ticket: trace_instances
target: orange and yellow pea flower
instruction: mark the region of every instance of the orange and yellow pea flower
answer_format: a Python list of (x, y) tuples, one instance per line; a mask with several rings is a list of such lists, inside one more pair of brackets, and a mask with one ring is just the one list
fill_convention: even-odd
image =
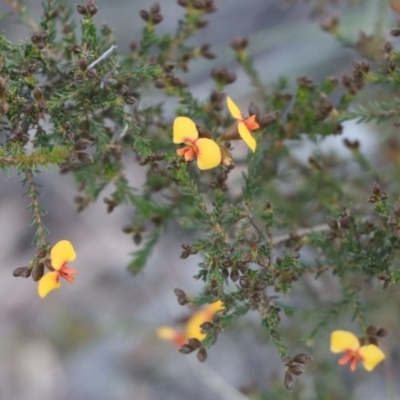
[(189, 319), (186, 324), (185, 330), (181, 331), (171, 327), (166, 326), (162, 326), (157, 329), (157, 335), (160, 339), (172, 341), (177, 347), (180, 347), (186, 343), (190, 338), (194, 338), (200, 341), (204, 340), (206, 336), (201, 330), (200, 326), (205, 322), (211, 322), (215, 313), (224, 309), (223, 303), (219, 300), (215, 302), (206, 306), (195, 313)]
[(38, 289), (38, 293), (41, 298), (43, 298), (50, 292), (55, 289), (57, 289), (61, 286), (60, 281), (60, 277), (71, 283), (74, 282), (74, 277), (70, 276), (76, 274), (76, 270), (67, 267), (67, 263), (75, 260), (76, 256), (75, 250), (70, 242), (66, 240), (61, 240), (53, 246), (50, 252), (51, 266), (54, 269), (47, 273), (39, 280)]
[(195, 123), (190, 118), (184, 117), (178, 117), (174, 119), (173, 128), (173, 142), (176, 144), (184, 143), (186, 146), (176, 151), (177, 155), (181, 157), (184, 157), (185, 161), (189, 161), (195, 158), (197, 159), (197, 165), (199, 169), (204, 170), (210, 169), (218, 166), (221, 161), (221, 151), (219, 145), (211, 139), (207, 138), (200, 138)]
[(381, 361), (385, 359), (385, 355), (379, 347), (373, 344), (363, 345), (361, 346), (358, 338), (353, 333), (342, 330), (332, 331), (330, 349), (332, 353), (345, 353), (339, 360), (339, 365), (344, 365), (350, 362), (350, 370), (355, 372), (358, 362), (361, 362), (367, 371), (372, 371)]
[(255, 120), (256, 116), (254, 115), (247, 118), (243, 118), (241, 111), (238, 107), (228, 95), (227, 97), (227, 105), (230, 112), (233, 117), (238, 120), (238, 125), (237, 127), (239, 134), (243, 140), (248, 146), (254, 152), (256, 148), (256, 142), (254, 138), (249, 131), (255, 130), (259, 128), (259, 124)]

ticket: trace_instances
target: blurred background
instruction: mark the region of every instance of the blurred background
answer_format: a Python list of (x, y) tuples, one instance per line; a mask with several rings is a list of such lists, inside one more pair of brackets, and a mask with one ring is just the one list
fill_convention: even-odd
[[(205, 400), (286, 399), (357, 399), (362, 400), (400, 399), (400, 389), (395, 387), (400, 371), (397, 367), (399, 350), (388, 351), (388, 361), (370, 375), (361, 370), (353, 375), (335, 365), (338, 358), (328, 353), (329, 334), (306, 347), (292, 338), (289, 343), (298, 347), (289, 348), (290, 353), (308, 352), (319, 359), (297, 383), (302, 395), (283, 390), (283, 366), (273, 346), (269, 344), (256, 316), (247, 316), (234, 331), (223, 332), (204, 365), (197, 362), (195, 355), (181, 356), (172, 343), (160, 341), (155, 333), (159, 325), (178, 325), (176, 321), (190, 314), (190, 310), (177, 304), (173, 289), (179, 287), (189, 294), (196, 294), (202, 286), (192, 278), (197, 272), (198, 257), (180, 260), (181, 244), (191, 238), (172, 224), (159, 244), (143, 274), (134, 277), (125, 270), (132, 251), (137, 249), (130, 236), (121, 233), (121, 227), (130, 220), (130, 212), (120, 205), (111, 215), (106, 215), (106, 205), (100, 200), (78, 215), (73, 198), (78, 194), (70, 176), (60, 175), (54, 169), (37, 174), (42, 188), (41, 203), (48, 212), (44, 222), (51, 231), (49, 240), (54, 243), (61, 239), (68, 239), (74, 244), (78, 257), (71, 266), (79, 271), (73, 286), (63, 281), (61, 289), (40, 300), (33, 280), (12, 278), (13, 269), (26, 265), (33, 256), (34, 248), (31, 244), (35, 231), (29, 226), (30, 216), (20, 177), (12, 173), (0, 178), (0, 223), (2, 227), (0, 242), (0, 400)], [(212, 64), (200, 61), (194, 64), (189, 75), (189, 81), (196, 97), (207, 97), (211, 85), (210, 66), (237, 68), (229, 45), (233, 38), (247, 36), (250, 40), (250, 51), (263, 81), (271, 83), (284, 74), (292, 86), (299, 75), (307, 75), (317, 81), (328, 75), (341, 75), (351, 70), (351, 61), (358, 56), (342, 46), (319, 28), (318, 19), (310, 17), (313, 6), (325, 3), (321, 1), (245, 0), (216, 0), (219, 11), (209, 16), (210, 25), (193, 40), (210, 43), (217, 57)], [(114, 31), (119, 53), (128, 51), (130, 41), (140, 39), (143, 23), (138, 14), (141, 8), (149, 8), (152, 2), (147, 0), (97, 0), (98, 12), (95, 18), (99, 23), (106, 23)], [(355, 39), (360, 29), (370, 33), (380, 25), (386, 35), (394, 24), (395, 17), (384, 0), (344, 1), (325, 9), (340, 13), (348, 35)], [(374, 127), (345, 123), (344, 136), (319, 143), (320, 149), (342, 151), (344, 158), (348, 153), (342, 145), (343, 137), (358, 139), (365, 154), (374, 154), (379, 138)], [(159, 33), (173, 32), (184, 11), (174, 0), (164, 0), (160, 2), (164, 21), (156, 28)], [(253, 90), (244, 74), (237, 69), (238, 80), (227, 88), (241, 105), (254, 98)], [(304, 299), (310, 286), (322, 301), (335, 300), (334, 287), (327, 291), (323, 283), (308, 282), (304, 290), (283, 300), (289, 304)], [(29, 36), (29, 30), (11, 18), (1, 22), (0, 28), (7, 38), (17, 42)], [(313, 373), (318, 367), (323, 369), (325, 378), (335, 382), (338, 390), (322, 397), (314, 390)], [(128, 175), (139, 189), (145, 179), (143, 169), (133, 161), (126, 167)], [(392, 310), (400, 310), (394, 288), (389, 288), (382, 298), (391, 300)], [(40, 1), (32, 0), (27, 2), (33, 15), (39, 17), (41, 10)], [(142, 94), (141, 102), (151, 103), (157, 96), (152, 90)], [(312, 149), (306, 146), (298, 149), (298, 157), (306, 160)], [(388, 315), (382, 319), (394, 330), (399, 331), (399, 324)], [(9, 9), (2, 1), (0, 13)], [(251, 395), (251, 391), (265, 394)]]

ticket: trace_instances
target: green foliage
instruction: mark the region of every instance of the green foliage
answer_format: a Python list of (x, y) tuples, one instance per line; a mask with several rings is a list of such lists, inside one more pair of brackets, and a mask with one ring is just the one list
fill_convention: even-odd
[[(351, 76), (323, 78), (318, 84), (307, 76), (299, 77), (293, 90), (287, 89), (293, 78), (282, 78), (274, 85), (265, 85), (248, 52), (246, 39), (237, 39), (232, 43), (233, 55), (255, 89), (257, 102), (249, 107), (260, 126), (256, 151), (209, 171), (201, 171), (176, 156), (171, 133), (172, 120), (164, 112), (164, 103), (149, 104), (141, 99), (151, 84), (165, 96), (178, 101), (176, 115), (189, 117), (208, 128), (220, 144), (233, 121), (224, 107), (226, 87), (237, 78), (229, 69), (211, 69), (214, 86), (207, 100), (196, 99), (184, 79), (191, 63), (201, 57), (211, 60), (215, 57), (208, 44), (196, 46), (187, 41), (205, 26), (205, 16), (213, 11), (213, 2), (186, 2), (186, 13), (173, 34), (159, 35), (155, 26), (163, 20), (159, 6), (140, 12), (145, 23), (141, 40), (132, 44), (130, 54), (115, 55), (113, 34), (108, 27), (99, 28), (95, 19), (96, 7), (93, 1), (77, 7), (81, 31), (78, 35), (74, 18), (77, 14), (62, 0), (46, 0), (39, 24), (30, 19), (29, 13), (21, 1), (10, 2), (14, 12), (33, 32), (31, 38), (15, 45), (2, 35), (0, 41), (0, 109), (2, 129), (7, 135), (0, 148), (0, 166), (6, 174), (13, 168), (21, 175), (36, 231), (34, 240), (38, 248), (50, 246), (42, 219), (45, 211), (40, 205), (40, 189), (35, 182), (35, 174), (51, 166), (73, 176), (81, 194), (75, 198), (79, 212), (99, 199), (106, 187), (112, 187), (113, 193), (104, 200), (108, 212), (122, 204), (132, 207), (134, 218), (123, 230), (143, 247), (133, 252), (128, 269), (133, 273), (141, 272), (167, 225), (174, 220), (195, 236), (192, 242), (183, 244), (182, 259), (198, 253), (202, 258), (195, 278), (204, 282), (204, 290), (196, 296), (186, 298), (188, 303), (198, 306), (222, 299), (225, 308), (201, 345), (210, 348), (221, 332), (250, 311), (257, 313), (261, 323), (283, 362), (293, 346), (281, 333), (283, 319), (294, 318), (303, 312), (287, 300), (302, 280), (330, 275), (338, 285), (337, 299), (322, 312), (316, 304), (312, 309), (312, 326), (303, 336), (310, 341), (344, 312), (348, 312), (365, 332), (370, 322), (367, 309), (363, 306), (363, 294), (369, 290), (368, 282), (381, 282), (384, 289), (399, 281), (400, 220), (399, 189), (395, 178), (400, 156), (398, 141), (391, 147), (390, 160), (381, 166), (373, 165), (356, 142), (344, 141), (358, 169), (357, 173), (345, 174), (346, 160), (318, 150), (304, 164), (297, 159), (292, 144), (304, 141), (319, 143), (326, 137), (341, 134), (343, 121), (352, 120), (380, 123), (398, 121), (400, 114), (398, 61), (400, 54), (378, 34), (365, 48), (368, 37), (362, 35), (354, 43), (343, 34), (338, 20), (324, 21), (323, 28), (367, 60), (354, 62)], [(125, 173), (133, 154), (138, 165), (146, 170), (146, 181), (141, 189), (131, 187)], [(381, 91), (382, 101), (363, 104), (361, 94), (372, 85)]]

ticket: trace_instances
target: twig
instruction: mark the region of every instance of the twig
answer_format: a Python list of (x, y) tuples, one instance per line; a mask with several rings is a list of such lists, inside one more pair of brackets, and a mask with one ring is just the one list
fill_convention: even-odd
[(31, 225), (36, 225), (36, 231), (34, 239), (38, 246), (44, 246), (46, 243), (45, 235), (48, 231), (43, 222), (41, 217), (45, 214), (45, 212), (38, 202), (39, 193), (36, 188), (36, 185), (33, 179), (33, 175), (30, 169), (26, 168), (24, 171), (25, 178), (22, 183), (29, 185), (26, 193), (29, 195), (31, 202), (28, 207), (33, 213), (31, 221)]
[(91, 69), (100, 62), (109, 57), (117, 48), (117, 46), (113, 44), (109, 49), (105, 51), (102, 55), (92, 62), (88, 67), (88, 69)]
[(315, 227), (301, 229), (293, 233), (285, 234), (274, 237), (272, 241), (273, 245), (277, 245), (290, 239), (295, 235), (296, 236), (302, 236), (315, 232), (324, 232), (330, 229), (328, 225), (326, 224), (320, 224), (322, 225), (313, 226)]

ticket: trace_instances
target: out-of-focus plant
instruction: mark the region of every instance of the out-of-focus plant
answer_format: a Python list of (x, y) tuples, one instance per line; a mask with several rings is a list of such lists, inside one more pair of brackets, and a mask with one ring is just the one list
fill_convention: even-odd
[[(177, 0), (186, 13), (173, 34), (157, 34), (157, 26), (164, 19), (160, 5), (155, 4), (139, 13), (145, 25), (140, 40), (132, 42), (129, 54), (117, 55), (112, 30), (106, 26), (98, 27), (95, 21), (97, 8), (93, 0), (72, 10), (63, 0), (46, 0), (39, 24), (32, 20), (22, 0), (7, 0), (13, 11), (32, 31), (31, 39), (15, 44), (2, 35), (0, 39), (0, 109), (3, 138), (0, 149), (0, 166), (6, 175), (12, 169), (18, 171), (30, 202), (37, 252), (27, 267), (17, 268), (13, 275), (41, 280), (46, 266), (59, 280), (61, 264), (74, 259), (69, 253), (56, 266), (52, 260), (60, 243), (52, 248), (43, 219), (45, 211), (40, 204), (40, 188), (35, 181), (36, 175), (50, 166), (56, 166), (62, 174), (72, 174), (80, 193), (75, 199), (79, 213), (101, 197), (106, 186), (114, 190), (104, 200), (108, 214), (121, 204), (130, 205), (134, 211), (132, 221), (121, 229), (141, 248), (134, 252), (128, 270), (135, 274), (142, 271), (150, 254), (171, 219), (196, 235), (193, 243), (182, 243), (182, 260), (198, 253), (202, 258), (195, 279), (204, 281), (204, 291), (191, 297), (181, 289), (175, 289), (179, 303), (200, 306), (223, 301), (223, 310), (200, 321), (203, 332), (180, 343), (185, 354), (201, 348), (200, 362), (206, 359), (207, 351), (225, 330), (250, 311), (254, 310), (285, 365), (285, 387), (292, 390), (295, 376), (301, 375), (312, 356), (304, 353), (289, 357), (287, 349), (299, 344), (285, 341), (281, 334), (282, 319), (295, 318), (305, 312), (287, 304), (285, 298), (309, 276), (318, 279), (327, 274), (333, 275), (338, 285), (337, 300), (322, 310), (316, 305), (307, 313), (314, 317), (302, 331), (309, 343), (343, 312), (351, 312), (363, 335), (355, 348), (342, 343), (333, 351), (345, 351), (348, 360), (373, 363), (363, 360), (363, 349), (367, 347), (382, 358), (375, 335), (370, 334), (368, 309), (363, 302), (363, 294), (369, 290), (368, 282), (380, 282), (383, 290), (399, 281), (400, 212), (398, 176), (400, 157), (400, 143), (395, 137), (390, 138), (381, 164), (373, 164), (362, 152), (358, 141), (343, 141), (358, 168), (356, 173), (345, 172), (348, 162), (334, 155), (316, 151), (305, 164), (296, 159), (291, 142), (314, 141), (341, 134), (343, 121), (350, 120), (400, 123), (400, 102), (398, 98), (400, 54), (394, 44), (380, 34), (363, 34), (353, 43), (342, 30), (338, 17), (325, 17), (321, 23), (322, 29), (357, 52), (362, 60), (354, 62), (352, 72), (340, 78), (329, 76), (317, 83), (307, 76), (300, 76), (293, 91), (288, 89), (287, 79), (281, 79), (273, 85), (264, 84), (250, 57), (247, 38), (236, 38), (231, 45), (236, 61), (249, 78), (255, 93), (246, 118), (230, 98), (236, 96), (228, 87), (237, 77), (229, 68), (211, 68), (213, 87), (205, 101), (196, 98), (185, 80), (185, 74), (196, 59), (214, 60), (210, 44), (192, 45), (187, 41), (207, 26), (207, 15), (218, 10), (214, 0)], [(164, 112), (164, 101), (152, 103), (139, 101), (151, 85), (166, 99), (177, 100), (175, 124)], [(125, 174), (127, 168), (133, 168), (131, 154), (137, 157), (135, 168), (145, 168), (147, 178), (142, 188), (132, 188)], [(359, 92), (372, 85), (381, 89), (383, 101), (359, 105)], [(387, 28), (384, 35), (400, 36), (400, 28)], [(78, 15), (81, 32), (78, 36), (75, 19)]]

